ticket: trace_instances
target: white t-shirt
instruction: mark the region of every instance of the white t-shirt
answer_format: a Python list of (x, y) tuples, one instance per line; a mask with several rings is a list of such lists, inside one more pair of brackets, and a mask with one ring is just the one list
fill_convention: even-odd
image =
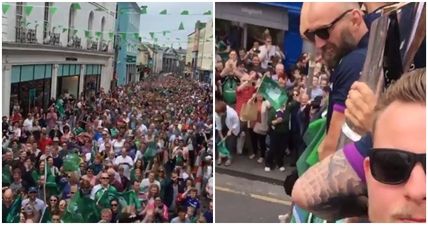
[(120, 155), (114, 160), (113, 164), (124, 168), (124, 174), (129, 180), (130, 178), (130, 169), (134, 164), (134, 162), (130, 156), (122, 157), (124, 156)]
[(143, 179), (140, 185), (140, 188), (142, 192), (146, 192), (150, 191), (147, 189), (149, 188), (151, 184), (155, 184), (159, 187), (159, 191), (161, 187), (160, 185), (160, 182), (156, 180), (155, 179), (153, 183), (150, 183), (149, 178), (144, 178), (146, 179)]
[(30, 119), (28, 118), (24, 120), (23, 125), (23, 130), (26, 131), (32, 131), (33, 125), (33, 119)]
[(125, 142), (125, 139), (121, 139), (121, 141), (118, 141), (116, 138), (115, 141), (114, 139), (112, 143), (113, 145), (113, 149), (115, 153), (116, 154), (120, 154), (120, 153)]

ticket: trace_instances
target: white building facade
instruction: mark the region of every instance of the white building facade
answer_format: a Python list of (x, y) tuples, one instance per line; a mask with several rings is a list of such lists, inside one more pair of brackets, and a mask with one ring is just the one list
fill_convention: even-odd
[(19, 3), (7, 3), (11, 6), (7, 12), (3, 13), (2, 36), (2, 69), (3, 75), (2, 94), (2, 114), (9, 116), (11, 106), (18, 100), (23, 114), (35, 106), (46, 108), (50, 98), (56, 98), (67, 92), (76, 98), (82, 95), (86, 97), (102, 88), (107, 91), (110, 87), (113, 76), (113, 40), (115, 29), (115, 19), (116, 3), (58, 2), (53, 3), (43, 2)]

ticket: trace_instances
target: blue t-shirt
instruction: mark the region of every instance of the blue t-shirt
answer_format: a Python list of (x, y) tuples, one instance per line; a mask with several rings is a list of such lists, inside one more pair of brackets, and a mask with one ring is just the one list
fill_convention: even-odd
[(186, 198), (185, 205), (187, 207), (191, 206), (194, 207), (197, 211), (200, 207), (200, 203), (198, 199), (197, 198), (193, 199), (189, 196)]
[(329, 128), (329, 127), (334, 105), (340, 105), (344, 107), (347, 96), (350, 88), (353, 83), (358, 80), (363, 69), (364, 64), (366, 56), (368, 43), (368, 32), (362, 38), (356, 48), (341, 59), (339, 63), (332, 72), (330, 80), (333, 86), (329, 98), (327, 117), (327, 133)]

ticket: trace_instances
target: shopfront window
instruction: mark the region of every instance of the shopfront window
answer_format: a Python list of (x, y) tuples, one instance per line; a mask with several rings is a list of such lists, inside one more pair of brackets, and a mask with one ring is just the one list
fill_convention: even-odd
[(101, 71), (102, 65), (94, 64), (88, 64), (87, 66), (86, 64), (84, 83), (84, 90), (85, 97), (91, 97), (93, 96), (99, 91), (100, 87), (101, 75)]
[(12, 107), (16, 101), (20, 104), (21, 112), (24, 116), (29, 112), (36, 106), (44, 109), (45, 110), (49, 107), (48, 105), (50, 97), (52, 69), (52, 65), (46, 64), (41, 65), (22, 65), (12, 66), (11, 96), (10, 99), (11, 113), (12, 111)]
[(72, 98), (77, 99), (79, 92), (80, 71), (81, 65), (77, 64), (60, 64), (58, 70), (58, 77), (57, 96), (60, 96), (65, 94), (68, 93)]

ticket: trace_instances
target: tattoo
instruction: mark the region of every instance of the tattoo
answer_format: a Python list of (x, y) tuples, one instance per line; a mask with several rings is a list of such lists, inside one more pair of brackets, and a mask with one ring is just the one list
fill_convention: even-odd
[(307, 209), (323, 219), (332, 220), (336, 220), (347, 217), (359, 216), (363, 216), (367, 215), (367, 192), (365, 183), (359, 177), (348, 162), (344, 155), (343, 150), (339, 150), (329, 157), (306, 171), (299, 180), (301, 180), (300, 187), (304, 197), (304, 201), (308, 207)]

